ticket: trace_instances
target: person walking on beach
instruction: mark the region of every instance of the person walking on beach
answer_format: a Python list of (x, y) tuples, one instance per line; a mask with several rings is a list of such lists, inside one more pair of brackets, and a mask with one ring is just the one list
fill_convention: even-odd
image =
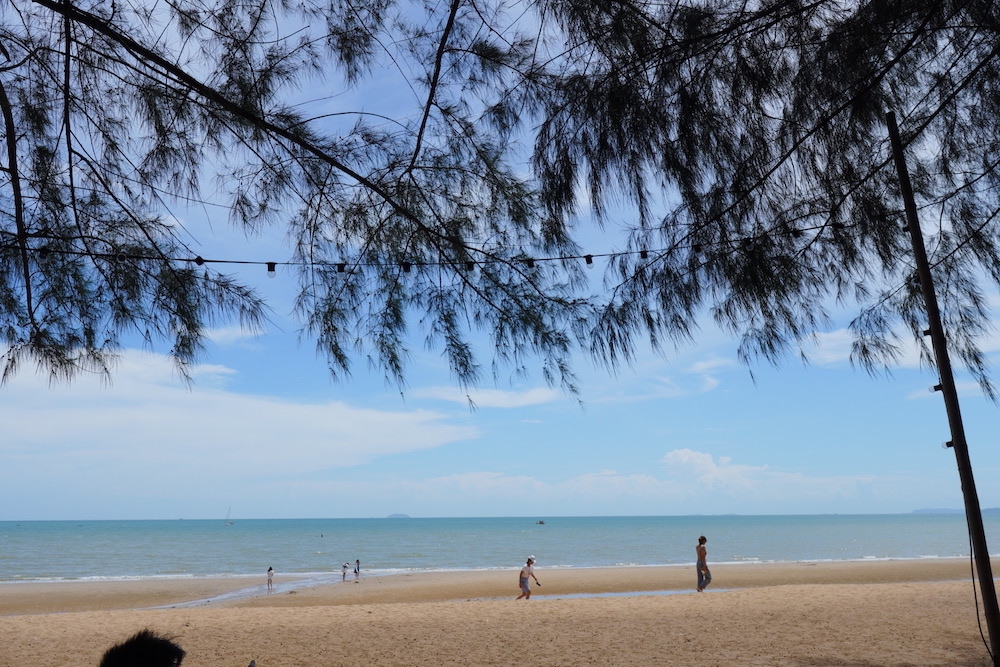
[(269, 593), (272, 592), (274, 571), (272, 567), (269, 567), (267, 571), (267, 589)]
[(522, 593), (515, 599), (530, 599), (531, 592), (530, 585), (530, 578), (534, 578), (537, 585), (541, 586), (532, 568), (535, 562), (534, 556), (529, 556), (524, 567), (522, 567), (519, 573), (519, 587)]
[(696, 565), (697, 573), (697, 592), (701, 592), (712, 582), (711, 574), (707, 564), (707, 549), (705, 545), (707, 541), (706, 536), (700, 536), (696, 547), (697, 561)]
[(360, 560), (356, 560), (355, 562), (355, 566), (354, 570), (355, 580), (358, 580), (360, 575), (361, 568), (360, 567)]
[(342, 567), (342, 581), (346, 583), (346, 575), (350, 566), (349, 563), (345, 562)]

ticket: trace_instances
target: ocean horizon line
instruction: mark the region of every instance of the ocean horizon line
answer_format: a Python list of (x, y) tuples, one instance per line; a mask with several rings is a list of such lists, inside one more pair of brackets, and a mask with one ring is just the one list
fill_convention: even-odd
[[(791, 517), (830, 516), (898, 516), (939, 514), (944, 515), (965, 514), (965, 508), (919, 508), (914, 510), (895, 512), (827, 512), (788, 513), (718, 513), (714, 514), (698, 513), (672, 514), (578, 514), (556, 515), (464, 515), (442, 516), (418, 516), (401, 513), (373, 516), (311, 516), (289, 517), (230, 517), (228, 521), (311, 521), (329, 520), (333, 521), (408, 520), (426, 520), (523, 519), (527, 520), (574, 519), (653, 518), (734, 517)], [(226, 517), (218, 516), (200, 517), (108, 518), (37, 518), (20, 519), (0, 518), (0, 523), (60, 522), (149, 521), (227, 521)], [(983, 514), (1000, 514), (1000, 507), (980, 509)]]

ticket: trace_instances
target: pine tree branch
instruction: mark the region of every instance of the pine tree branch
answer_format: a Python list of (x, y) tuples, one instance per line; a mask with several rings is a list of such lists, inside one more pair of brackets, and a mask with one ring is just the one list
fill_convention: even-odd
[(450, 8), (448, 17), (437, 48), (433, 73), (428, 88), (428, 93), (410, 162), (403, 173), (410, 173), (414, 168), (419, 156), (426, 128), (434, 102), (435, 95), (439, 85), (444, 54), (447, 50), (448, 41), (453, 30), (457, 13), (461, 5), (461, 0), (453, 0)]
[(383, 187), (330, 155), (320, 147), (296, 133), (261, 116), (253, 114), (150, 49), (142, 45), (127, 35), (116, 30), (103, 18), (57, 0), (29, 0), (70, 20), (81, 24), (102, 35), (131, 53), (140, 61), (158, 68), (211, 104), (228, 114), (243, 121), (256, 128), (274, 136), (284, 139), (306, 151), (376, 194), (397, 213), (427, 232), (433, 234), (434, 230), (428, 229), (419, 216), (398, 201)]
[(21, 186), (21, 176), (18, 165), (17, 127), (15, 127), (13, 110), (4, 84), (0, 80), (0, 115), (3, 119), (6, 130), (5, 135), (6, 153), (8, 165), (6, 170), (10, 176), (11, 188), (22, 275), (24, 282), (26, 311), (32, 328), (36, 334), (40, 331), (34, 310), (34, 301), (27, 244), (27, 227), (24, 215), (24, 201)]

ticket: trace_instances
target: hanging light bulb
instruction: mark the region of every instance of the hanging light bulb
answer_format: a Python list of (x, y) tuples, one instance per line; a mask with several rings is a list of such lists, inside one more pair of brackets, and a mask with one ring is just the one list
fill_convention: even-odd
[(267, 276), (270, 278), (274, 278), (276, 275), (276, 262), (267, 262)]

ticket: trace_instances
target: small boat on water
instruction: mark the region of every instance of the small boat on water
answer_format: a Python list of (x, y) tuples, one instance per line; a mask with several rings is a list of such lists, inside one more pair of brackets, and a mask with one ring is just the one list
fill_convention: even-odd
[(234, 523), (230, 518), (231, 514), (231, 505), (227, 511), (225, 522), (225, 524), (230, 526), (235, 524)]

